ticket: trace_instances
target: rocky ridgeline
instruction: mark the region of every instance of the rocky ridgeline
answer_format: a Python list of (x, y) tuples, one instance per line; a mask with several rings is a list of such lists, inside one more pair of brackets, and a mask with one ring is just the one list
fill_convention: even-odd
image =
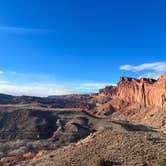
[(107, 86), (104, 88), (99, 90), (99, 94), (101, 94), (106, 95), (111, 97), (115, 94), (116, 86)]
[(106, 96), (110, 96), (114, 99), (117, 98), (124, 101), (129, 103), (130, 104), (134, 104), (136, 103), (142, 105), (146, 107), (153, 106), (162, 106), (162, 107), (166, 105), (166, 74), (162, 74), (158, 80), (156, 80), (147, 78), (135, 79), (136, 78), (121, 77), (119, 82), (117, 85), (117, 87), (111, 86), (109, 86), (103, 89), (101, 89), (99, 95), (105, 94)]

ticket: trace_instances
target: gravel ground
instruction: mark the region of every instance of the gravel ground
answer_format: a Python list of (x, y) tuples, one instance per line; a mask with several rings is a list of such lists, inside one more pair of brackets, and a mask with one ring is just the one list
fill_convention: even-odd
[(136, 132), (132, 131), (128, 132), (114, 132), (110, 130), (105, 130), (96, 133), (79, 142), (57, 150), (52, 152), (47, 155), (40, 158), (35, 158), (31, 161), (25, 162), (18, 166), (23, 166), (27, 165), (32, 166), (97, 166), (97, 162), (101, 159), (108, 160), (110, 165), (137, 166), (156, 166), (157, 161), (164, 156), (166, 156), (166, 137), (164, 134), (157, 132)]

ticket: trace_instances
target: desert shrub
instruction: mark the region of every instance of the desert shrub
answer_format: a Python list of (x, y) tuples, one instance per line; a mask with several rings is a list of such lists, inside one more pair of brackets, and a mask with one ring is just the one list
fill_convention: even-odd
[(108, 163), (109, 162), (104, 159), (100, 159), (96, 162), (96, 166), (109, 166)]
[(148, 134), (146, 138), (147, 138), (147, 140), (152, 142), (153, 143), (157, 143), (158, 139), (158, 138), (153, 137), (153, 135), (152, 134)]
[(149, 164), (145, 161), (144, 160), (142, 166), (149, 166)]
[(121, 165), (121, 163), (107, 160), (103, 159), (99, 159), (98, 161), (97, 159), (96, 166), (110, 166)]
[(153, 137), (151, 133), (149, 133), (148, 135), (147, 133), (146, 139), (150, 141), (154, 140), (153, 139)]
[(54, 158), (54, 155), (50, 155), (49, 158)]
[(157, 162), (157, 166), (166, 166), (166, 156), (163, 156), (159, 158)]

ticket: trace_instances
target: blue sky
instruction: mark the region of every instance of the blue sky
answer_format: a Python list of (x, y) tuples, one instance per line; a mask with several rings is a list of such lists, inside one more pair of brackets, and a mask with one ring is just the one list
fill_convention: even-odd
[(115, 0), (49, 0), (0, 0), (0, 85), (0, 93), (6, 93), (20, 95), (24, 94), (29, 95), (45, 96), (50, 95), (74, 93), (95, 92), (100, 88), (108, 84), (116, 84), (120, 76), (124, 75), (134, 77), (158, 77), (159, 74), (166, 72), (166, 13), (166, 2), (163, 0)]

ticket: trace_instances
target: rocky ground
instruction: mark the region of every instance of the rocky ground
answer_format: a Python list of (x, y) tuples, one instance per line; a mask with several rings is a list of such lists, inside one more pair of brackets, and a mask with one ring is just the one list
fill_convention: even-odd
[(41, 107), (40, 105), (19, 104), (15, 105), (1, 105), (0, 108), (0, 165), (9, 164), (15, 164), (23, 161), (24, 160), (30, 159), (44, 151), (48, 152), (48, 151), (57, 149), (79, 141), (80, 140), (85, 138), (91, 134), (101, 130), (109, 129), (116, 132), (135, 131), (153, 131), (153, 128), (141, 125), (136, 125), (123, 121), (114, 121), (109, 118), (103, 118), (95, 117), (80, 109), (58, 109)]
[(30, 165), (28, 166), (72, 166), (97, 166), (97, 163), (102, 160), (107, 161), (108, 165), (113, 166), (113, 165), (134, 166), (157, 166), (166, 159), (166, 135), (161, 133), (149, 132), (134, 132), (130, 131), (122, 132), (116, 132), (108, 129), (108, 130), (98, 132), (75, 144), (70, 145), (66, 147), (51, 152), (46, 155), (34, 158), (33, 160), (24, 162), (18, 166)]

